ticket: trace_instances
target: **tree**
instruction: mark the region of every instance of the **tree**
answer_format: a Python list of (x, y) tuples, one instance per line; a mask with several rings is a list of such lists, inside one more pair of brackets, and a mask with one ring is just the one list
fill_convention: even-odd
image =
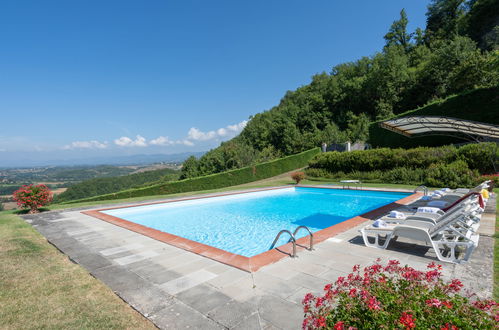
[(471, 37), (477, 43), (480, 48), (490, 50), (499, 49), (499, 1), (495, 0), (480, 0), (467, 4), (471, 7), (465, 20), (464, 33)]
[(404, 9), (402, 9), (400, 13), (400, 19), (393, 22), (390, 27), (389, 32), (383, 37), (386, 41), (386, 46), (399, 45), (403, 47), (406, 52), (410, 49), (410, 42), (412, 35), (409, 33), (407, 33), (407, 29), (408, 19)]
[(361, 115), (355, 115), (350, 112), (350, 118), (348, 126), (348, 134), (350, 141), (354, 143), (357, 142), (364, 142), (367, 140), (370, 121), (369, 117), (364, 113), (359, 114)]
[(28, 208), (30, 209), (29, 213), (37, 213), (39, 212), (38, 208), (47, 205), (51, 202), (53, 197), (51, 192), (46, 185), (41, 184), (39, 185), (24, 185), (14, 192), (13, 197), (19, 206), (23, 208)]
[(416, 45), (419, 46), (424, 44), (425, 36), (424, 37), (424, 32), (421, 28), (417, 27), (413, 35), (414, 40)]
[(182, 170), (181, 174), (180, 179), (183, 179), (195, 177), (199, 175), (199, 166), (197, 158), (194, 156), (190, 156), (190, 157), (186, 159), (182, 165)]
[(439, 39), (450, 38), (458, 34), (459, 22), (465, 13), (465, 9), (464, 0), (432, 0), (426, 13), (427, 19), (426, 33), (430, 40), (435, 38)]

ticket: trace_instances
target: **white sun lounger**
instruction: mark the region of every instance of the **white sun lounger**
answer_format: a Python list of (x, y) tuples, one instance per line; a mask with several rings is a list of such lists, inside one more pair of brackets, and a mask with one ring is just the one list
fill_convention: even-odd
[[(443, 216), (441, 220), (434, 224), (427, 221), (421, 221), (411, 220), (407, 221), (402, 224), (389, 224), (385, 227), (374, 227), (371, 225), (365, 227), (360, 230), (366, 246), (375, 248), (386, 249), (391, 240), (395, 240), (399, 237), (403, 237), (423, 242), (432, 246), (436, 253), (439, 260), (446, 262), (459, 263), (467, 261), (475, 247), (478, 245), (479, 235), (465, 227), (461, 225), (463, 213), (456, 211)], [(464, 257), (460, 260), (457, 249), (464, 249)], [(374, 238), (374, 242), (370, 242), (370, 238)]]
[(424, 221), (426, 220), (434, 222), (439, 220), (444, 215), (455, 210), (464, 209), (468, 214), (469, 219), (473, 219), (476, 223), (480, 221), (480, 214), (484, 211), (480, 207), (477, 200), (478, 197), (476, 195), (472, 195), (453, 206), (446, 212), (442, 210), (438, 210), (434, 213), (422, 212), (418, 212), (419, 208), (413, 209), (409, 205), (401, 207), (395, 210), (402, 213), (405, 216), (401, 218), (390, 217), (390, 215), (386, 215), (380, 218), (382, 221), (389, 222), (402, 223), (406, 220), (420, 220)]

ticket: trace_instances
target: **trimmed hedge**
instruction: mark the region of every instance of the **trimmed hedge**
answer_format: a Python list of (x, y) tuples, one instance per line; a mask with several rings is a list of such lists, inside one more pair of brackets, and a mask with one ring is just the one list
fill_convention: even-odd
[(320, 148), (315, 148), (304, 152), (257, 165), (210, 175), (171, 182), (157, 184), (142, 188), (132, 189), (121, 191), (116, 193), (108, 194), (66, 202), (71, 203), (91, 201), (110, 200), (146, 196), (162, 195), (203, 190), (215, 189), (252, 182), (274, 176), (306, 166), (313, 157), (320, 153)]
[(481, 143), (479, 144), (470, 144), (457, 148), (453, 146), (436, 147), (432, 148), (428, 147), (422, 147), (410, 149), (404, 149), (400, 148), (396, 149), (383, 148), (360, 151), (342, 152), (334, 151), (320, 154), (310, 161), (309, 166), (311, 168), (321, 169), (331, 172), (343, 172), (347, 173), (357, 171), (383, 171), (390, 170), (401, 167), (406, 168), (426, 168), (435, 163), (443, 163), (447, 164), (459, 160), (465, 161), (470, 169), (477, 170), (481, 173), (489, 173), (493, 172), (493, 166), (492, 161), (496, 156), (498, 149), (494, 143)]
[(310, 162), (306, 174), (312, 177), (322, 177), (334, 179), (359, 179), (367, 182), (417, 184), (424, 184), (434, 187), (445, 186), (453, 188), (461, 186), (471, 186), (481, 180), (480, 173), (493, 173), (493, 161), (499, 150), (494, 143), (482, 143), (480, 144), (470, 144), (457, 148), (453, 146), (438, 147), (434, 148), (423, 147), (412, 149), (389, 149), (385, 148), (362, 151), (342, 152), (329, 152), (318, 155)]
[[(389, 119), (394, 119), (407, 116), (445, 116), (487, 123), (494, 124), (499, 124), (499, 117), (498, 113), (499, 105), (499, 87), (483, 88), (460, 94), (425, 106), (421, 108), (405, 112)], [(430, 136), (410, 138), (404, 136), (379, 127), (379, 121), (370, 124), (369, 131), (369, 143), (375, 147), (408, 148), (422, 146), (440, 146), (449, 144), (467, 142), (461, 139), (445, 136)]]

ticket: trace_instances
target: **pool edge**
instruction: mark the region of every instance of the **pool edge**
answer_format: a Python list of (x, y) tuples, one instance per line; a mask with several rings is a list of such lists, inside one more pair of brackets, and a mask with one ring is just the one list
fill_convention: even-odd
[[(82, 211), (81, 213), (107, 222), (179, 248), (186, 250), (247, 272), (255, 272), (265, 266), (276, 262), (288, 256), (292, 249), (292, 244), (290, 243), (278, 247), (280, 251), (273, 249), (262, 253), (252, 257), (247, 257), (232, 253), (218, 248), (194, 241), (172, 234), (164, 232), (100, 212), (103, 211), (124, 208), (158, 204), (225, 196), (245, 193), (290, 188), (290, 186), (279, 186), (276, 187), (256, 189), (226, 193), (217, 194), (206, 196), (195, 196), (148, 203), (104, 208), (86, 211)], [(402, 205), (405, 205), (419, 197), (423, 193), (417, 192), (391, 203), (376, 209), (346, 220), (340, 223), (321, 230), (314, 233), (314, 240), (315, 244), (322, 242), (327, 239), (339, 234), (362, 223), (380, 216)], [(303, 237), (296, 241), (298, 244), (306, 246), (308, 243), (308, 237)], [(335, 187), (314, 187), (325, 189), (339, 189)], [(296, 185), (299, 187), (313, 187), (315, 186)], [(297, 246), (297, 251), (303, 250), (304, 248)], [(389, 190), (374, 190), (377, 191), (391, 191)]]

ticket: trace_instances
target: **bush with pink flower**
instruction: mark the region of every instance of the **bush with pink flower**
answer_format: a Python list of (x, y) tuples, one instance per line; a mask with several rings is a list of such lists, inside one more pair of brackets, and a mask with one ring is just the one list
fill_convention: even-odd
[(35, 213), (39, 212), (38, 208), (47, 205), (51, 202), (53, 197), (51, 192), (47, 186), (42, 184), (36, 185), (24, 185), (12, 194), (14, 199), (20, 208), (28, 208), (30, 209), (29, 213)]
[(315, 296), (309, 293), (303, 300), (305, 317), (303, 323), (303, 329), (415, 329), (489, 329), (498, 327), (499, 315), (499, 305), (496, 301), (477, 299), (474, 294), (461, 295), (463, 285), (459, 280), (443, 281), (440, 264), (430, 263), (426, 271), (420, 271), (408, 266), (401, 266), (397, 260), (391, 260), (385, 265), (381, 265), (379, 258), (374, 264), (363, 269), (356, 265), (348, 276), (338, 278), (336, 282), (325, 286), (323, 296)]

